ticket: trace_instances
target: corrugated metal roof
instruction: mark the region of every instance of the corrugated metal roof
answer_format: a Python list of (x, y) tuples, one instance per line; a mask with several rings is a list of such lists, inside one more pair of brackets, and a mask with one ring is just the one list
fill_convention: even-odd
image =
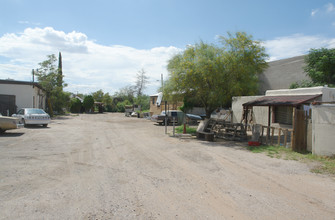
[(299, 95), (279, 96), (265, 96), (256, 100), (247, 102), (242, 105), (244, 106), (296, 106), (301, 104), (308, 103), (315, 100), (322, 95), (320, 94), (316, 94), (318, 95)]

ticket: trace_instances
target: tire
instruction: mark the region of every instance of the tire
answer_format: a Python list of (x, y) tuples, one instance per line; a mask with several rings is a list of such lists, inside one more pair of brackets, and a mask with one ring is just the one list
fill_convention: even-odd
[(41, 126), (46, 127), (48, 126), (48, 124), (44, 124)]
[(23, 120), (22, 118), (20, 123), (24, 125), (24, 127), (28, 127), (27, 126), (24, 119)]
[(6, 133), (5, 132), (6, 130), (0, 129), (0, 134)]

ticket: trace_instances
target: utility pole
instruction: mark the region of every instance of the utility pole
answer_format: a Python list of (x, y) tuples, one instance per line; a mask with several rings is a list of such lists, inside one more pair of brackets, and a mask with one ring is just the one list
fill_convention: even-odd
[(163, 74), (161, 74), (161, 80), (162, 92), (164, 89), (163, 76)]

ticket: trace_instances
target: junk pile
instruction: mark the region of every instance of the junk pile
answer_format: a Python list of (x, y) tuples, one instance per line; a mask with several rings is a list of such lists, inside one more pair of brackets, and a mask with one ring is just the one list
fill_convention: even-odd
[(247, 134), (245, 125), (241, 123), (232, 123), (223, 119), (211, 118), (212, 119), (207, 119), (203, 121), (204, 122), (199, 125), (197, 132), (197, 136), (198, 138), (207, 140), (212, 141), (216, 138), (220, 138), (228, 140), (239, 141), (243, 141), (247, 140)]

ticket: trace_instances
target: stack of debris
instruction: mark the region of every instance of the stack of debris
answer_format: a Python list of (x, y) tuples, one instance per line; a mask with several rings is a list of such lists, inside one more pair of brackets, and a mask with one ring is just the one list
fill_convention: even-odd
[(205, 140), (212, 141), (216, 138), (222, 138), (228, 140), (240, 141), (244, 141), (247, 140), (247, 134), (245, 125), (241, 123), (232, 123), (222, 119), (216, 119), (212, 118), (204, 121), (199, 126), (197, 130), (197, 137), (200, 138), (204, 138)]

